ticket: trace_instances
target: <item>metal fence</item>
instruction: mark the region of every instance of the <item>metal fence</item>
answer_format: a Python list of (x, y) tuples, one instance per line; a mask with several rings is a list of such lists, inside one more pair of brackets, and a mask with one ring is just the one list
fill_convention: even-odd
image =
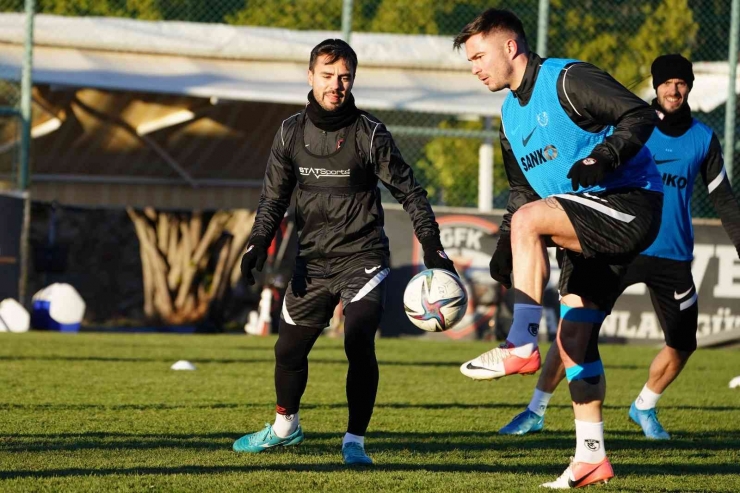
[[(737, 53), (737, 32), (730, 33), (732, 16), (737, 17), (737, 0), (615, 0), (609, 2), (592, 0), (447, 0), (443, 2), (435, 0), (138, 0), (125, 2), (118, 0), (38, 0), (37, 12), (73, 16), (109, 16), (153, 20), (165, 20), (277, 27), (301, 30), (343, 30), (347, 37), (352, 32), (374, 32), (452, 36), (479, 13), (489, 7), (502, 7), (515, 11), (522, 20), (530, 42), (542, 55), (580, 58), (607, 70), (621, 82), (645, 98), (649, 96), (649, 67), (656, 55), (678, 51), (696, 62), (724, 62), (725, 71), (731, 47)], [(455, 206), (475, 207), (478, 203), (479, 152), (483, 136), (484, 122), (439, 114), (381, 111), (376, 113), (392, 130), (407, 161), (414, 167), (421, 182), (429, 189), (434, 203)], [(737, 131), (734, 120), (737, 107), (727, 116), (725, 103), (696, 116), (714, 129), (725, 147), (725, 156), (732, 157)], [(7, 108), (18, 108), (18, 86), (16, 74), (4, 74), (0, 67), (0, 102)], [(507, 196), (506, 181), (496, 145), (494, 172), (494, 202), (497, 207), (504, 206)], [(703, 186), (696, 186), (693, 211), (698, 218), (715, 216)], [(23, 0), (0, 0), (0, 11), (21, 11)], [(14, 125), (14, 120), (3, 117), (3, 132)], [(736, 189), (740, 186), (736, 172), (733, 179)], [(739, 162), (736, 156), (728, 171)], [(495, 131), (499, 123), (494, 120), (491, 126)]]
[[(21, 160), (20, 155), (22, 129), (21, 106), (21, 72), (13, 65), (0, 63), (0, 176), (4, 177), (0, 180), (0, 189), (17, 188), (18, 172)], [(24, 5), (22, 0), (0, 0), (0, 10), (7, 12), (24, 12)]]

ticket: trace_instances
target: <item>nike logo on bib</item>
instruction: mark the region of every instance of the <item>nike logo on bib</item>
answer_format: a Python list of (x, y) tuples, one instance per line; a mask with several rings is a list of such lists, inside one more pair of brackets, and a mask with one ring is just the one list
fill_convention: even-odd
[(369, 269), (367, 268), (364, 269), (366, 274), (370, 274), (374, 272), (376, 270), (380, 268), (380, 266), (377, 266)]
[(678, 161), (678, 159), (668, 159), (662, 160), (656, 159), (654, 156), (654, 160), (656, 164), (656, 165), (660, 165)]
[(534, 127), (532, 131), (528, 134), (526, 138), (524, 136), (522, 139), (522, 143), (524, 147), (526, 147), (531, 138), (537, 127)]
[(674, 291), (674, 298), (677, 300), (684, 298), (686, 296), (692, 291), (693, 287), (692, 285), (686, 292), (680, 294)]

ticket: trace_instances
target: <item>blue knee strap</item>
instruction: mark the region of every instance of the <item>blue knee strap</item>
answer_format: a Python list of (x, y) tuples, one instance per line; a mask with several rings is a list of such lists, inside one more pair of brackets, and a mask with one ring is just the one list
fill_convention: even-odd
[(601, 324), (606, 317), (606, 313), (600, 310), (587, 308), (581, 308), (571, 307), (561, 304), (560, 307), (560, 315), (561, 319), (576, 322), (588, 322), (596, 324)]
[[(596, 309), (570, 307), (562, 304), (560, 314), (562, 320), (568, 320), (574, 322), (601, 324), (606, 316), (606, 312)], [(570, 382), (598, 376), (604, 374), (603, 363), (598, 359), (589, 363), (585, 363), (566, 368), (566, 379)]]
[(597, 376), (604, 374), (604, 369), (601, 359), (593, 362), (566, 368), (566, 377), (569, 382), (575, 381)]

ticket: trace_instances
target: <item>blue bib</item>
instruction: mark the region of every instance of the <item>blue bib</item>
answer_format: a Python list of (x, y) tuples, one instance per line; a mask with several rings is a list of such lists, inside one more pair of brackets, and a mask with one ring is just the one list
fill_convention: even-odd
[[(511, 92), (505, 100), (502, 109), (502, 125), (515, 157), (530, 185), (540, 197), (573, 192), (571, 182), (566, 176), (575, 162), (588, 156), (595, 146), (603, 142), (605, 138), (613, 133), (614, 127), (609, 126), (595, 133), (585, 131), (572, 121), (561, 106), (557, 91), (557, 81), (562, 70), (569, 64), (579, 62), (573, 59), (545, 59), (540, 69), (530, 101), (523, 107)], [(660, 176), (648, 150), (643, 147), (638, 154), (612, 172), (598, 185), (579, 189), (576, 193), (597, 192), (622, 188), (640, 188), (658, 191), (662, 189)]]
[(691, 199), (695, 180), (706, 157), (713, 133), (707, 126), (694, 119), (689, 131), (678, 137), (670, 137), (656, 129), (646, 145), (652, 154), (662, 178), (664, 189), (664, 199), (661, 228), (655, 242), (641, 254), (682, 261), (689, 261), (693, 259), (694, 239), (691, 212)]

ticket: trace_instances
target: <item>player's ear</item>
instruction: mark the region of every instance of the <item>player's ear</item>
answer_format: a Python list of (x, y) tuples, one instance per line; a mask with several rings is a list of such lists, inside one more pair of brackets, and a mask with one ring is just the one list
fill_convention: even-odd
[(518, 44), (516, 40), (512, 38), (510, 38), (506, 41), (505, 50), (505, 51), (510, 60), (514, 58), (516, 55), (518, 51)]
[(314, 77), (313, 71), (310, 69), (309, 69), (307, 74), (309, 86), (313, 87), (313, 83)]

